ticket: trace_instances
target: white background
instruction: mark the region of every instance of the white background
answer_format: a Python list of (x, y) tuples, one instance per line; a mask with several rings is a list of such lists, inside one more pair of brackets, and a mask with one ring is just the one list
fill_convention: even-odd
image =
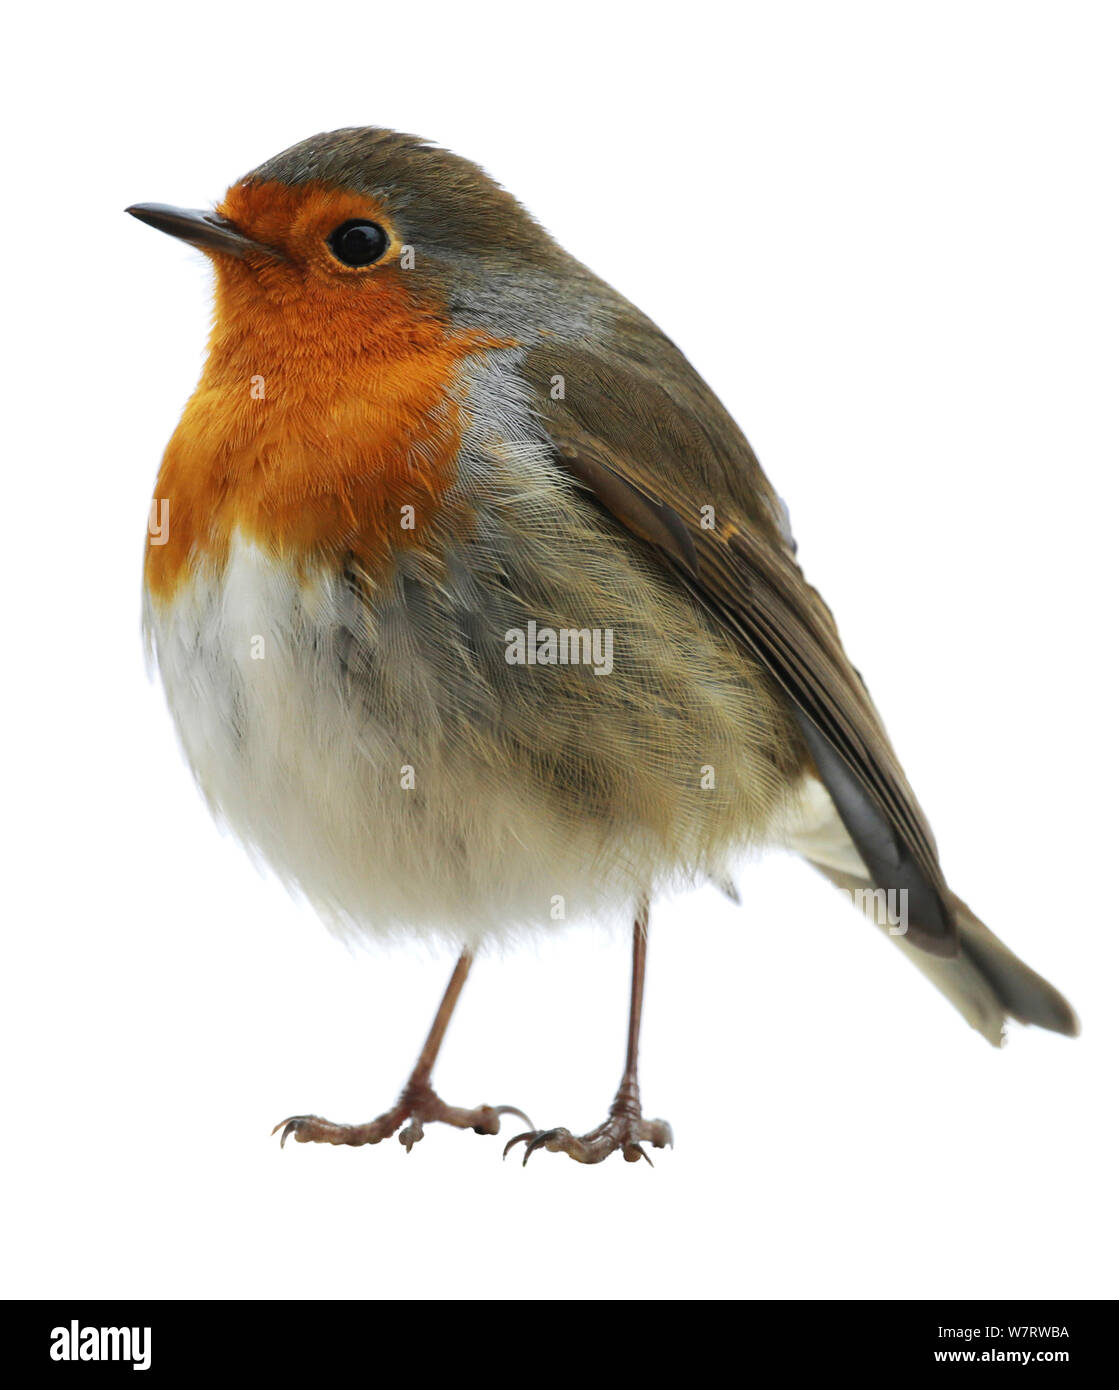
[[(4, 297), (9, 383), (3, 480), (6, 709), (2, 1153), (4, 1292), (18, 1296), (719, 1297), (1114, 1296), (1117, 1059), (1113, 639), (1117, 341), (1115, 8), (1084, 4), (212, 5), (185, 6), (57, 6), (16, 20), (5, 155)], [(200, 368), (209, 305), (205, 259), (121, 214), (137, 199), (205, 206), (255, 163), (309, 134), (349, 123), (411, 128), (478, 160), (519, 195), (562, 242), (646, 310), (682, 345), (743, 424), (791, 510), (806, 571), (831, 602), (937, 831), (949, 879), (991, 925), (1071, 996), (1085, 1023), (1078, 1042), (1018, 1028), (1003, 1053), (989, 1048), (821, 879), (781, 856), (743, 870), (741, 910), (706, 891), (654, 911), (642, 1078), (648, 1112), (672, 1119), (679, 1144), (646, 1165), (584, 1168), (554, 1154), (502, 1165), (499, 1140), (433, 1128), (417, 1150), (278, 1146), (271, 1124), (298, 1110), (361, 1121), (388, 1105), (406, 1074), (451, 964), (422, 945), (379, 946), (353, 958), (213, 827), (180, 759), (159, 690), (146, 681), (137, 625), (147, 504), (160, 454)], [(621, 1070), (628, 968), (626, 942), (575, 930), (479, 964), (435, 1077), (453, 1103), (516, 1102), (542, 1123), (585, 1129), (601, 1120)]]

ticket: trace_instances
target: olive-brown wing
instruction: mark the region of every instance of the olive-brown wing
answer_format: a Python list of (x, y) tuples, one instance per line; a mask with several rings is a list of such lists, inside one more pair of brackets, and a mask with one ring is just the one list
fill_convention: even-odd
[[(953, 955), (957, 948), (955, 922), (933, 837), (860, 678), (844, 653), (831, 613), (802, 575), (779, 504), (747, 442), (718, 401), (672, 345), (641, 319), (631, 331), (630, 351), (608, 355), (592, 349), (535, 349), (526, 360), (526, 376), (537, 388), (536, 409), (554, 445), (557, 462), (628, 532), (641, 541), (689, 590), (697, 603), (767, 668), (792, 703), (800, 729), (820, 775), (876, 886), (908, 893), (909, 940), (934, 954)], [(559, 376), (563, 392), (548, 388)]]

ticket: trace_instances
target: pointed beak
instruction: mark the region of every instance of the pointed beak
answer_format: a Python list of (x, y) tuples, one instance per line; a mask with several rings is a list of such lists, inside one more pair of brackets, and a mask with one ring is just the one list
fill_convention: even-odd
[(202, 210), (184, 209), (157, 203), (131, 205), (125, 211), (146, 224), (206, 251), (214, 251), (241, 259), (260, 257), (276, 260), (286, 260), (282, 252), (254, 241), (242, 234), (233, 223), (213, 212)]

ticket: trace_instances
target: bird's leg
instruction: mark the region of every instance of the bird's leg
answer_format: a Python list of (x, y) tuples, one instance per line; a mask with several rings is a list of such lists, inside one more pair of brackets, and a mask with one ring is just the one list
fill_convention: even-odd
[(673, 1144), (671, 1126), (664, 1120), (644, 1120), (641, 1111), (638, 1081), (638, 1047), (643, 999), (647, 945), (649, 904), (646, 898), (641, 904), (634, 923), (631, 997), (625, 1068), (619, 1087), (604, 1123), (580, 1138), (564, 1128), (528, 1132), (517, 1135), (506, 1145), (505, 1154), (520, 1141), (526, 1143), (523, 1163), (539, 1148), (565, 1153), (580, 1163), (598, 1163), (619, 1148), (627, 1161), (651, 1160), (642, 1145), (645, 1141), (658, 1148)]
[(453, 1012), (472, 963), (472, 952), (464, 950), (455, 967), (418, 1060), (394, 1107), (369, 1123), (357, 1125), (336, 1124), (313, 1115), (293, 1116), (274, 1127), (273, 1133), (282, 1129), (281, 1148), (289, 1136), (301, 1143), (314, 1142), (353, 1146), (378, 1143), (399, 1130), (398, 1138), (408, 1151), (422, 1138), (424, 1123), (442, 1122), (481, 1134), (498, 1134), (501, 1114), (514, 1114), (531, 1124), (524, 1112), (515, 1107), (482, 1105), (470, 1110), (449, 1106), (440, 1099), (431, 1086), (432, 1071)]

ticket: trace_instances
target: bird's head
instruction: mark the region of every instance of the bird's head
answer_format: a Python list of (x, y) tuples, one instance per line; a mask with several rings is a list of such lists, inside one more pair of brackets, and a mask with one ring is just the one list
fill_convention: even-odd
[[(281, 321), (297, 343), (313, 328), (320, 350), (374, 352), (407, 322), (441, 321), (493, 328), (517, 306), (517, 283), (571, 262), (515, 198), (469, 161), (415, 137), (375, 128), (354, 128), (315, 136), (274, 157), (233, 185), (215, 211), (193, 211), (160, 204), (137, 204), (127, 210), (145, 223), (202, 249), (213, 259), (217, 275), (217, 321), (219, 329), (234, 321), (260, 332)], [(505, 313), (495, 295), (495, 285), (504, 292)]]

